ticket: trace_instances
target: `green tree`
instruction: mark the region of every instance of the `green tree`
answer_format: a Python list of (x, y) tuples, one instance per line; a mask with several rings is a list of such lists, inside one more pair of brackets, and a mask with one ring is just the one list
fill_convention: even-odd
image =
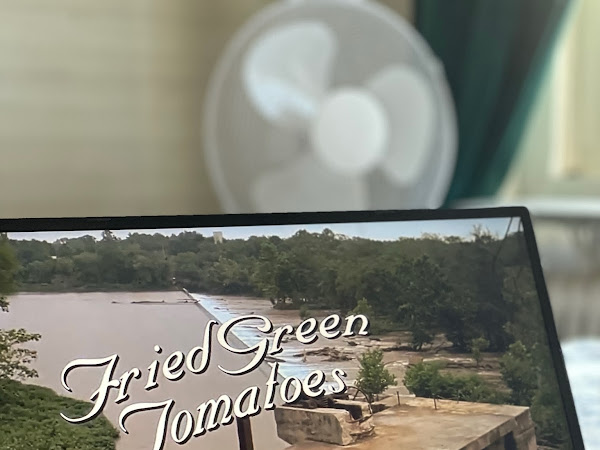
[(475, 298), (469, 291), (457, 292), (453, 290), (452, 294), (447, 297), (440, 307), (439, 320), (440, 329), (444, 334), (447, 340), (453, 344), (453, 347), (460, 351), (466, 351), (469, 347), (470, 341), (481, 332), (475, 319), (479, 305), (479, 300)]
[(537, 369), (531, 354), (521, 342), (517, 341), (509, 346), (507, 353), (501, 359), (500, 364), (502, 377), (507, 385), (512, 391), (511, 398), (512, 403), (519, 405), (526, 406), (530, 406), (534, 397), (538, 386), (538, 376)]
[(171, 267), (168, 261), (152, 253), (148, 255), (141, 253), (135, 255), (133, 258), (133, 267), (135, 275), (134, 281), (139, 288), (147, 288), (160, 289), (169, 287), (171, 283)]
[[(36, 358), (36, 352), (22, 347), (22, 344), (40, 339), (40, 334), (31, 334), (22, 329), (10, 330), (6, 330), (0, 329), (0, 379), (15, 378), (30, 378), (38, 375), (35, 371), (28, 366)], [(14, 291), (14, 277), (17, 267), (17, 262), (14, 254), (8, 242), (6, 235), (0, 235), (0, 304), (1, 312), (7, 312), (9, 306), (6, 296)]]
[(73, 257), (73, 267), (75, 280), (78, 285), (89, 286), (96, 286), (101, 282), (102, 276), (99, 266), (99, 259), (97, 254), (87, 251), (85, 251), (78, 254)]
[(451, 287), (439, 267), (426, 254), (414, 260), (404, 263), (405, 269), (401, 272), (404, 278), (402, 294), (399, 300), (398, 315), (400, 320), (405, 321), (412, 336), (412, 347), (416, 350), (421, 350), (423, 345), (432, 343), (437, 329), (440, 327), (440, 313), (451, 297), (452, 293)]
[(365, 316), (370, 319), (373, 317), (374, 313), (373, 309), (366, 298), (362, 297), (357, 303), (356, 306), (352, 309), (351, 313), (357, 315), (357, 314), (361, 314)]
[(193, 285), (194, 281), (202, 277), (202, 274), (198, 265), (198, 255), (192, 252), (184, 252), (176, 255), (173, 259), (173, 274), (179, 282), (186, 286), (190, 286)]
[(105, 242), (114, 242), (119, 240), (119, 238), (110, 230), (105, 230), (102, 232), (102, 236), (101, 240)]
[(275, 307), (279, 307), (290, 298), (294, 303), (294, 301), (306, 296), (302, 286), (295, 272), (296, 268), (293, 261), (294, 256), (287, 251), (282, 250), (272, 241), (262, 243), (260, 250), (260, 255), (257, 264), (257, 270), (252, 278), (258, 289), (261, 294), (273, 300)]
[(6, 300), (6, 296), (14, 291), (14, 276), (18, 266), (14, 253), (9, 245), (7, 235), (0, 233), (0, 312), (6, 312), (8, 307), (8, 301)]
[(49, 259), (44, 261), (34, 261), (28, 265), (28, 281), (34, 284), (48, 284), (52, 282), (54, 276), (55, 268), (56, 264), (54, 260)]
[(37, 355), (36, 351), (21, 347), (22, 345), (32, 341), (37, 341), (42, 337), (38, 334), (32, 334), (23, 329), (12, 329), (8, 330), (0, 330), (0, 379), (29, 378), (37, 377), (37, 372), (28, 366), (35, 360)]
[(385, 368), (383, 361), (383, 352), (379, 349), (374, 349), (365, 352), (359, 358), (360, 367), (358, 373), (356, 381), (356, 386), (364, 392), (370, 401), (380, 394), (384, 392), (387, 387), (397, 384), (396, 377)]
[(409, 391), (419, 397), (427, 397), (429, 398), (440, 395), (441, 375), (439, 371), (441, 365), (437, 363), (418, 363), (408, 369), (405, 373), (404, 380), (403, 379), (404, 384)]
[(258, 289), (261, 294), (274, 300), (278, 300), (279, 292), (276, 281), (276, 273), (278, 254), (278, 250), (275, 244), (271, 242), (263, 242), (260, 246), (259, 255), (257, 263), (257, 268), (253, 276), (253, 280)]
[[(335, 283), (336, 305), (344, 314), (356, 306), (356, 301), (359, 296), (359, 290), (362, 283), (361, 276), (361, 261), (349, 258), (340, 260), (335, 269), (336, 273), (335, 278)], [(330, 263), (330, 267), (334, 264)]]
[(397, 312), (399, 298), (402, 294), (402, 288), (401, 284), (406, 278), (404, 272), (406, 269), (404, 260), (396, 261), (392, 258), (383, 257), (374, 259), (374, 261), (368, 262), (363, 262), (364, 266), (357, 268), (361, 274), (359, 278), (359, 286), (357, 290), (358, 298), (367, 298), (371, 300), (375, 314), (386, 316), (394, 316)]
[(461, 401), (493, 403), (503, 403), (507, 400), (504, 394), (486, 383), (482, 377), (476, 374), (466, 375), (458, 375), (446, 374), (441, 372), (443, 365), (439, 363), (420, 363), (411, 367), (405, 372), (404, 383), (408, 390), (419, 397), (436, 398), (447, 399)]
[(480, 227), (474, 227), (472, 234), (473, 241), (470, 248), (470, 255), (468, 259), (471, 274), (470, 283), (477, 296), (479, 303), (474, 322), (478, 324), (481, 334), (490, 342), (490, 351), (504, 351), (513, 340), (507, 331), (505, 326), (515, 312), (504, 295), (504, 274), (503, 245), (506, 239), (502, 240)]
[(212, 266), (209, 270), (208, 274), (211, 286), (219, 292), (227, 294), (238, 294), (250, 291), (248, 287), (248, 275), (244, 268), (235, 260), (221, 256)]
[(489, 342), (484, 338), (480, 337), (472, 340), (471, 343), (471, 351), (473, 358), (476, 362), (478, 368), (483, 358), (483, 353), (489, 346)]
[(385, 331), (385, 327), (380, 318), (376, 316), (374, 311), (371, 305), (366, 298), (364, 297), (359, 300), (354, 308), (349, 313), (356, 315), (360, 314), (363, 315), (369, 319), (369, 333), (376, 335), (380, 334)]
[(51, 258), (53, 250), (51, 244), (44, 241), (31, 240), (31, 241), (24, 240), (19, 242), (19, 245), (14, 249), (17, 258), (20, 263), (24, 265), (27, 265), (32, 262), (37, 261), (45, 261)]
[(54, 268), (52, 280), (52, 284), (60, 286), (65, 287), (65, 288), (71, 285), (74, 279), (73, 275), (74, 271), (74, 263), (72, 258), (68, 257), (59, 257), (54, 261)]

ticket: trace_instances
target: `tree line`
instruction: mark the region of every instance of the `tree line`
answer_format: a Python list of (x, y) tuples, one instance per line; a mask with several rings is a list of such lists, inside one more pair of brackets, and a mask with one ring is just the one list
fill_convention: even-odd
[(345, 313), (355, 308), (365, 298), (372, 312), (374, 327), (381, 331), (402, 328), (413, 332), (413, 346), (418, 349), (432, 341), (436, 333), (441, 332), (459, 349), (468, 349), (473, 338), (483, 337), (488, 341), (490, 350), (503, 351), (514, 340), (507, 328), (519, 308), (519, 296), (511, 294), (510, 286), (528, 266), (527, 254), (520, 232), (499, 238), (478, 227), (468, 238), (425, 235), (419, 238), (400, 238), (395, 241), (381, 241), (337, 235), (330, 230), (315, 234), (302, 230), (285, 239), (274, 236), (227, 240), (217, 245), (213, 239), (194, 232), (184, 232), (172, 236), (133, 233), (121, 240), (108, 230), (98, 240), (90, 236), (48, 242), (32, 240), (11, 240), (19, 266), (14, 278), (22, 291), (160, 290), (180, 286), (194, 292), (213, 294), (257, 296), (270, 299), (276, 308), (335, 309)]

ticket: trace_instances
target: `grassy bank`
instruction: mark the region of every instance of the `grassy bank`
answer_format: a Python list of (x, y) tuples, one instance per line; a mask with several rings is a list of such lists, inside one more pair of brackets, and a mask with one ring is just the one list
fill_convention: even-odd
[(60, 413), (73, 417), (84, 416), (91, 408), (91, 404), (61, 396), (46, 388), (5, 379), (0, 381), (0, 448), (14, 450), (115, 450), (119, 433), (104, 416), (85, 424), (72, 425), (60, 417)]

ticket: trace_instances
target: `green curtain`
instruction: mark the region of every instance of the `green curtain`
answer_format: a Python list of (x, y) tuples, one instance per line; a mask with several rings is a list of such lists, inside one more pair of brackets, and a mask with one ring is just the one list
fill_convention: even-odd
[(494, 195), (500, 187), (514, 157), (538, 88), (542, 81), (556, 39), (568, 9), (569, 0), (416, 0), (416, 26), (444, 65), (457, 110), (459, 135), (459, 152), (453, 180), (446, 201), (446, 206), (450, 206), (457, 200)]

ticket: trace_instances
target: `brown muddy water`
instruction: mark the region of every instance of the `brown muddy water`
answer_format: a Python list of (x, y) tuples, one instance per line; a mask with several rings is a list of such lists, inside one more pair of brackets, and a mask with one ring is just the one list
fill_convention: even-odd
[[(188, 372), (178, 382), (169, 381), (159, 373), (157, 389), (145, 391), (149, 365), (156, 359), (162, 364), (173, 351), (179, 350), (185, 353), (202, 342), (204, 328), (211, 317), (181, 293), (175, 292), (157, 293), (20, 294), (10, 297), (10, 313), (0, 315), (0, 329), (23, 328), (42, 335), (41, 341), (27, 345), (39, 352), (34, 366), (40, 377), (29, 382), (49, 387), (59, 394), (88, 401), (100, 382), (105, 368), (87, 368), (74, 370), (67, 378), (73, 393), (67, 392), (61, 385), (60, 376), (64, 367), (73, 360), (83, 358), (103, 358), (117, 353), (120, 358), (115, 373), (115, 378), (135, 367), (140, 369), (142, 378), (132, 380), (130, 387), (130, 399), (120, 404), (115, 403), (117, 392), (113, 388), (104, 411), (108, 419), (117, 426), (119, 414), (127, 405), (143, 402), (160, 402), (171, 399), (176, 400), (169, 419), (183, 409), (189, 410), (195, 418), (198, 404), (226, 394), (234, 398), (248, 386), (259, 386), (263, 394), (268, 375), (259, 369), (243, 376), (233, 376), (222, 373), (216, 364), (231, 368), (243, 367), (247, 360), (240, 361), (241, 356), (226, 351), (218, 346), (213, 346), (212, 358), (207, 371), (199, 376)], [(117, 449), (122, 450), (147, 450), (153, 448), (160, 411), (156, 410), (134, 414), (127, 419), (125, 424), (130, 434), (121, 433)], [(167, 435), (165, 449), (238, 449), (236, 427), (234, 423), (192, 439), (185, 445), (177, 444)], [(286, 448), (286, 444), (276, 436), (275, 423), (272, 412), (263, 412), (251, 420), (256, 449), (274, 450)], [(158, 344), (164, 351), (159, 356), (153, 349)], [(142, 301), (165, 303), (132, 303)]]

